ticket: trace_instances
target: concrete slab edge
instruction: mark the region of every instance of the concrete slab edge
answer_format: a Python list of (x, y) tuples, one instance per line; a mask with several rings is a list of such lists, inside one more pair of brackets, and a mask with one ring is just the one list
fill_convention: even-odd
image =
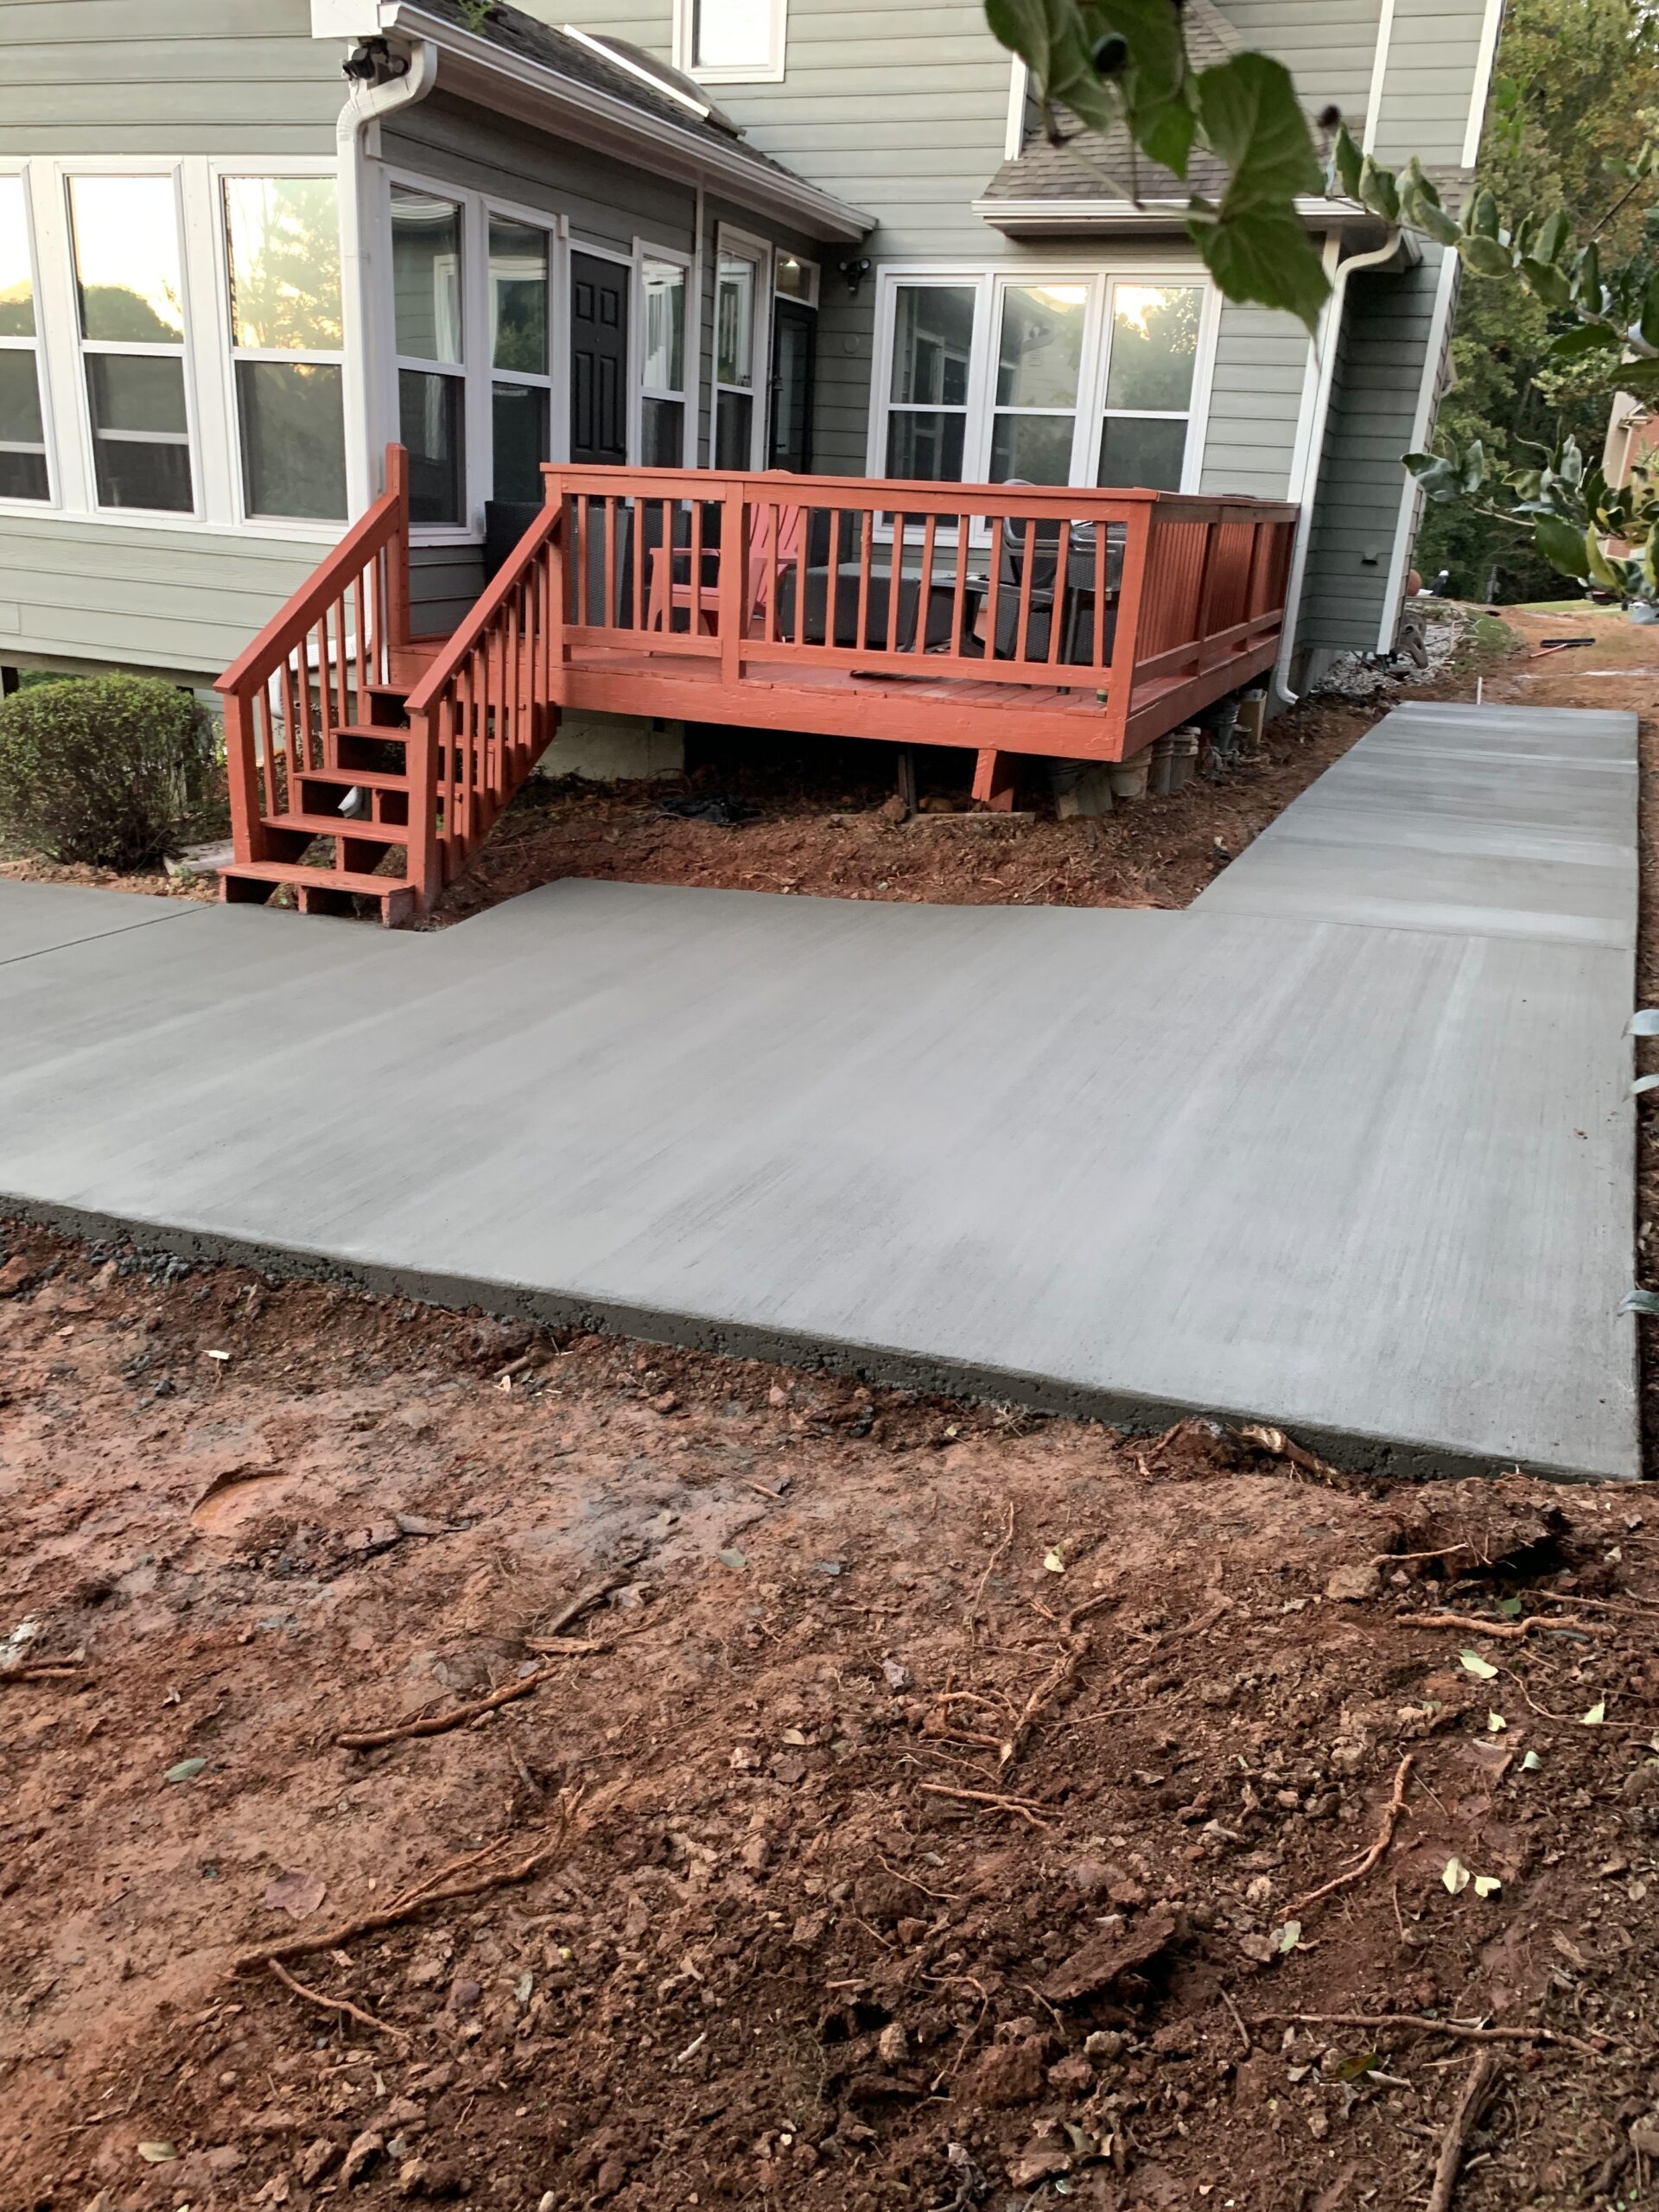
[[(1308, 1424), (1286, 1428), (1282, 1416), (1253, 1408), (1104, 1390), (982, 1363), (918, 1355), (902, 1350), (655, 1308), (638, 1307), (495, 1281), (435, 1273), (411, 1267), (351, 1262), (329, 1254), (0, 1193), (0, 1227), (9, 1220), (51, 1228), (93, 1243), (124, 1243), (207, 1264), (242, 1265), (278, 1279), (322, 1282), (455, 1311), (479, 1310), (497, 1316), (847, 1376), (861, 1382), (999, 1405), (1016, 1403), (1040, 1414), (1092, 1420), (1129, 1433), (1156, 1433), (1185, 1418), (1208, 1418), (1233, 1428), (1247, 1424), (1278, 1427), (1335, 1468), (1382, 1479), (1426, 1481), (1512, 1472), (1516, 1462), (1458, 1447)], [(1541, 1478), (1571, 1484), (1640, 1481), (1639, 1471), (1623, 1473), (1529, 1460), (1523, 1471)]]

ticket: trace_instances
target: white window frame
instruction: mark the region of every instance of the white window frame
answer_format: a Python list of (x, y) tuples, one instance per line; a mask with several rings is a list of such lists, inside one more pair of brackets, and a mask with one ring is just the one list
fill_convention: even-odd
[[(424, 545), (477, 544), (483, 539), (484, 505), (493, 495), (492, 402), (496, 376), (490, 334), (488, 224), (492, 214), (542, 230), (548, 237), (549, 263), (550, 459), (556, 463), (569, 455), (569, 257), (572, 244), (565, 216), (397, 165), (384, 168), (377, 224), (386, 279), (378, 289), (376, 305), (382, 339), (378, 357), (390, 365), (381, 399), (381, 416), (395, 439), (399, 418), (398, 372), (403, 370), (459, 376), (463, 384), (463, 517), (458, 524), (416, 524), (410, 530), (413, 542)], [(435, 365), (396, 353), (395, 297), (391, 280), (391, 210), (393, 186), (449, 201), (461, 212), (461, 363)], [(632, 257), (578, 241), (576, 249), (628, 264)], [(540, 382), (536, 377), (502, 371), (505, 382)]]
[(0, 350), (30, 353), (34, 360), (48, 483), (45, 499), (0, 497), (0, 512), (39, 515), (60, 509), (62, 491), (57, 458), (47, 355), (41, 286), (41, 257), (36, 236), (30, 173), (26, 162), (0, 162), (0, 175), (17, 177), (21, 183), (24, 248), (30, 279), (35, 331), (31, 337), (0, 338)]
[[(200, 238), (191, 251), (191, 232), (201, 214), (187, 189), (186, 164), (179, 160), (66, 159), (55, 164), (67, 258), (66, 270), (74, 340), (73, 360), (87, 512), (100, 522), (119, 521), (147, 527), (182, 527), (207, 519), (208, 494), (196, 368), (200, 343), (199, 282), (203, 274)], [(72, 192), (73, 178), (162, 176), (168, 180), (173, 193), (183, 328), (178, 344), (86, 340), (81, 324)], [(181, 362), (192, 498), (190, 508), (152, 509), (105, 506), (98, 498), (96, 446), (86, 372), (87, 359), (94, 356), (175, 359)]]
[[(700, 381), (695, 291), (697, 272), (696, 255), (683, 249), (665, 246), (636, 235), (632, 242), (634, 275), (630, 307), (630, 391), (628, 438), (631, 463), (637, 463), (643, 452), (643, 410), (646, 400), (675, 401), (682, 405), (683, 433), (681, 466), (696, 467), (696, 458)], [(645, 264), (649, 259), (678, 266), (684, 275), (683, 386), (678, 392), (645, 385)]]
[[(228, 499), (238, 526), (263, 534), (333, 543), (351, 526), (350, 511), (344, 519), (276, 517), (252, 512), (247, 508), (236, 363), (240, 359), (337, 365), (341, 371), (343, 401), (346, 396), (344, 297), (346, 272), (341, 259), (342, 343), (339, 350), (238, 348), (232, 306), (232, 276), (224, 185), (232, 180), (327, 178), (336, 182), (336, 220), (340, 207), (335, 162), (299, 156), (285, 162), (256, 164), (215, 157), (208, 164), (213, 238), (213, 262), (219, 312), (215, 319), (216, 354), (221, 368), (222, 404), (228, 429)], [(348, 486), (350, 479), (350, 445), (354, 429), (348, 405), (341, 406)]]
[[(714, 321), (710, 361), (709, 465), (716, 466), (719, 400), (722, 391), (748, 392), (753, 400), (748, 472), (764, 469), (771, 369), (771, 337), (773, 292), (771, 242), (721, 222), (717, 224), (714, 266)], [(756, 264), (752, 344), (752, 385), (748, 387), (722, 384), (718, 374), (720, 260), (729, 249), (734, 256), (748, 258)]]
[(701, 0), (674, 0), (673, 60), (676, 67), (696, 81), (711, 85), (781, 82), (785, 76), (787, 37), (787, 0), (771, 0), (767, 56), (764, 63), (699, 67), (695, 61), (696, 13)]
[[(817, 311), (820, 306), (821, 265), (818, 261), (780, 247), (773, 247), (773, 298)], [(785, 261), (793, 262), (802, 271), (806, 280), (805, 289), (798, 293), (784, 291), (778, 283), (779, 270)]]
[[(1118, 284), (1198, 288), (1204, 296), (1180, 490), (1196, 493), (1201, 482), (1220, 317), (1221, 296), (1196, 257), (1190, 261), (1031, 262), (995, 269), (970, 264), (887, 263), (878, 268), (867, 461), (867, 473), (874, 479), (886, 475), (888, 416), (905, 408), (890, 401), (898, 289), (902, 286), (973, 289), (976, 297), (966, 404), (963, 481), (988, 482), (995, 424), (996, 372), (1001, 301), (1007, 289), (1050, 283), (1085, 284), (1090, 294), (1075, 418), (1070, 480), (1072, 488), (1095, 488), (1109, 360), (1113, 299)], [(1174, 419), (1181, 410), (1170, 410), (1160, 419)], [(1144, 411), (1113, 410), (1115, 416)]]

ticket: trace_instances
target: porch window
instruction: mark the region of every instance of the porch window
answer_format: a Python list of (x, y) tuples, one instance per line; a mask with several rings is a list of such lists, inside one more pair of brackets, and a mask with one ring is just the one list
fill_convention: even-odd
[(0, 499), (48, 500), (50, 487), (38, 367), (33, 272), (24, 184), (21, 175), (0, 175)]
[(781, 79), (784, 73), (786, 0), (676, 0), (676, 65), (710, 81), (743, 82)]
[(758, 259), (749, 254), (722, 245), (718, 260), (715, 320), (715, 414), (714, 466), (720, 470), (742, 471), (753, 467), (757, 314), (760, 294)]
[(244, 509), (251, 516), (343, 521), (346, 514), (340, 253), (335, 185), (331, 178), (232, 177), (223, 187), (230, 296), (231, 330)]
[(549, 348), (549, 246), (547, 232), (538, 227), (492, 213), (488, 225), (491, 316), (493, 497), (499, 501), (538, 504), (543, 497), (541, 464), (549, 458), (551, 384)]
[(640, 461), (647, 467), (679, 467), (684, 464), (686, 408), (685, 355), (687, 269), (681, 264), (648, 256), (641, 262), (640, 285), (643, 309), (642, 378)]
[(409, 453), (411, 521), (428, 525), (460, 525), (465, 518), (461, 210), (454, 201), (396, 185), (391, 193), (392, 270), (401, 440)]
[(175, 185), (171, 174), (71, 176), (69, 194), (80, 341), (92, 442), (97, 502), (101, 507), (193, 513), (195, 508), (184, 360), (185, 323)]
[(1001, 294), (998, 366), (989, 475), (992, 481), (1022, 480), (1034, 484), (1062, 485), (1070, 481), (1089, 289), (1085, 284), (1009, 284)]
[(1199, 286), (1150, 285), (1125, 280), (1113, 284), (1104, 411), (1096, 481), (1101, 486), (1131, 486), (1178, 491), (1183, 478), (1202, 318), (1203, 290)]
[(886, 474), (903, 480), (963, 480), (977, 289), (974, 284), (954, 286), (902, 284), (896, 286), (886, 462)]

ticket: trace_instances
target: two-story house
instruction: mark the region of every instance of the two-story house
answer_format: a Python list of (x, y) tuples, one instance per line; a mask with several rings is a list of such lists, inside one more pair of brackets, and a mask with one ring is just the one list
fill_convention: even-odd
[[(230, 662), (377, 494), (387, 442), (406, 447), (415, 626), (436, 632), (459, 620), (481, 588), (487, 529), (523, 518), (544, 460), (1251, 494), (1300, 508), (1280, 679), (1293, 690), (1338, 652), (1392, 643), (1417, 512), (1399, 454), (1427, 438), (1441, 377), (1457, 265), (1337, 198), (1304, 205), (1334, 283), (1320, 330), (1217, 296), (1184, 232), (1179, 187), (1099, 141), (1046, 142), (1020, 66), (994, 41), (975, 0), (15, 0), (0, 11), (0, 664), (149, 668), (200, 682)], [(1415, 155), (1452, 183), (1475, 160), (1502, 0), (1189, 0), (1185, 17), (1199, 58), (1248, 43), (1285, 59), (1311, 111), (1334, 102), (1383, 159)]]

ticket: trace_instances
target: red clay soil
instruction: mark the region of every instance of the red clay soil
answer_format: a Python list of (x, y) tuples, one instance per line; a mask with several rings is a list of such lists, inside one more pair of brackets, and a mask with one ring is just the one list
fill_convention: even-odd
[[(5, 1895), (0, 2202), (11, 2212), (211, 2212), (433, 2201), (509, 2212), (822, 2207), (829, 2212), (1211, 2206), (1261, 2212), (1421, 2205), (1471, 2066), (1491, 2054), (1502, 2069), (1460, 2159), (1459, 2212), (1637, 2202), (1659, 2145), (1659, 1524), (1649, 1488), (1564, 1491), (1527, 1479), (1395, 1489), (1325, 1473), (1271, 1431), (1235, 1437), (1195, 1421), (1154, 1440), (704, 1356), (545, 1332), (12, 1230), (0, 1281), (0, 1475), (7, 1529), (0, 1634), (38, 1624), (0, 1684), (0, 1885)], [(460, 1728), (353, 1750), (340, 1737), (452, 1714), (532, 1683)]]

